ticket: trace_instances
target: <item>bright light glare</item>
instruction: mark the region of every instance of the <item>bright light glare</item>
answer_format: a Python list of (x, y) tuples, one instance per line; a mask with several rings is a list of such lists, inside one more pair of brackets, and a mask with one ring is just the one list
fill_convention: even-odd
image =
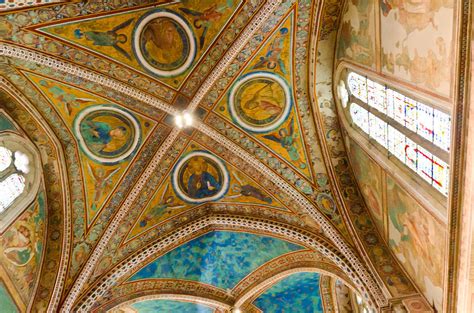
[(234, 313), (241, 313), (241, 310), (239, 308), (235, 308), (237, 309), (234, 309)]
[(176, 115), (175, 117), (175, 121), (176, 125), (178, 128), (182, 128), (184, 127), (183, 118), (181, 115)]
[(191, 126), (193, 122), (193, 119), (190, 113), (186, 112), (183, 114), (184, 122), (185, 126)]
[(185, 112), (181, 115), (181, 114), (175, 116), (175, 122), (177, 127), (180, 128), (192, 126), (193, 120), (191, 113)]

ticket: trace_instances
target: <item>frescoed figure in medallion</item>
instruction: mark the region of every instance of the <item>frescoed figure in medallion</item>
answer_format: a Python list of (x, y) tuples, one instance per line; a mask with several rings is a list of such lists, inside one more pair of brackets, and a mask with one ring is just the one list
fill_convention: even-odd
[(178, 75), (184, 72), (191, 64), (194, 58), (196, 50), (196, 46), (192, 31), (186, 20), (174, 12), (163, 10), (157, 10), (144, 15), (137, 24), (135, 28), (134, 41), (134, 50), (138, 60), (144, 67), (155, 74), (162, 76), (169, 77)]
[(111, 122), (96, 120), (92, 117), (88, 117), (82, 122), (80, 130), (85, 141), (92, 151), (98, 154), (103, 154), (112, 153), (120, 148), (125, 143), (127, 136), (127, 127), (120, 125), (115, 125)]
[(185, 201), (195, 203), (200, 203), (221, 198), (227, 191), (229, 183), (229, 176), (225, 167), (219, 159), (209, 153), (201, 151), (197, 151), (189, 154), (184, 158), (179, 161), (174, 170), (173, 175), (173, 186), (177, 195)]
[(215, 195), (219, 190), (221, 186), (219, 182), (221, 180), (217, 168), (212, 163), (202, 157), (197, 157), (190, 160), (185, 171), (183, 173), (183, 181), (187, 183), (187, 190), (189, 195), (194, 198), (202, 198)]
[(140, 128), (135, 118), (129, 113), (114, 106), (103, 106), (97, 106), (89, 107), (79, 113), (74, 122), (74, 130), (85, 153), (93, 159), (105, 163), (115, 163), (125, 158), (132, 153), (139, 143), (140, 132)]
[(271, 73), (261, 72), (246, 75), (231, 88), (229, 100), (229, 110), (234, 120), (242, 127), (247, 130), (255, 132), (264, 132), (275, 129), (287, 118), (291, 105), (290, 91), (284, 79), (277, 75)]

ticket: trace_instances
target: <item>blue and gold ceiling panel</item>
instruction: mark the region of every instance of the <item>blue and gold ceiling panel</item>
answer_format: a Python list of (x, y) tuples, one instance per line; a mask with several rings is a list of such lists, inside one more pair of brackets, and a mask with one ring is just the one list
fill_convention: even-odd
[(289, 312), (294, 313), (323, 313), (323, 306), (320, 291), (320, 274), (316, 273), (309, 273), (303, 272), (294, 274), (283, 279), (259, 296), (253, 303), (257, 307), (264, 313), (285, 313)]
[(202, 204), (214, 202), (234, 204), (247, 204), (287, 211), (288, 210), (276, 197), (272, 196), (255, 181), (248, 176), (242, 171), (231, 165), (193, 141), (187, 147), (172, 169), (167, 179), (159, 186), (130, 231), (126, 241), (130, 240), (171, 218), (190, 209)]
[(301, 246), (276, 238), (241, 232), (219, 231), (214, 231), (201, 236), (182, 245), (153, 261), (132, 275), (128, 281), (135, 281), (145, 279), (151, 279), (170, 278), (197, 281), (225, 289), (233, 289), (239, 281), (260, 266), (278, 256), (294, 251), (303, 250)]
[(122, 312), (145, 313), (173, 312), (180, 313), (213, 313), (215, 309), (205, 305), (196, 303), (186, 302), (171, 300), (147, 300), (145, 301), (141, 301), (121, 308)]
[(262, 46), (235, 82), (230, 87), (215, 109), (216, 112), (253, 136), (295, 169), (312, 181), (311, 164), (308, 158), (295, 101), (293, 86), (293, 57), (292, 52), (294, 48), (294, 13), (292, 12), (276, 27), (273, 33)]
[(157, 123), (149, 118), (126, 109), (101, 97), (73, 86), (41, 76), (30, 73), (25, 73), (26, 77), (31, 81), (51, 104), (60, 116), (67, 127), (73, 134), (78, 144), (80, 153), (80, 163), (86, 191), (86, 200), (85, 217), (88, 227), (92, 224), (118, 183), (121, 179), (142, 145)]
[(242, 2), (237, 0), (185, 0), (171, 4), (164, 4), (158, 7), (133, 10), (121, 13), (83, 19), (41, 27), (38, 30), (45, 34), (111, 59), (148, 74), (168, 85), (175, 88), (179, 87), (216, 38)]

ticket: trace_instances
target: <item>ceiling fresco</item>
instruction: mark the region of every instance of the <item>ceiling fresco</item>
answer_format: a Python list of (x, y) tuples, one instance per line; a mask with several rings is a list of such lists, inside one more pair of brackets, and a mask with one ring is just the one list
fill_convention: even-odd
[(134, 281), (142, 279), (149, 279), (172, 278), (198, 281), (224, 289), (232, 289), (243, 278), (260, 266), (279, 255), (303, 249), (302, 247), (277, 239), (245, 233), (221, 232), (211, 232), (181, 246), (159, 258), (141, 269), (130, 277), (128, 281)]
[(302, 272), (291, 275), (281, 280), (259, 296), (254, 302), (255, 306), (264, 312), (305, 312), (322, 313), (323, 309), (320, 291), (320, 275), (317, 273), (306, 273)]
[[(373, 25), (357, 24), (342, 15), (343, 1), (184, 0), (180, 1), (114, 1), (103, 3), (88, 1), (51, 4), (0, 13), (0, 109), (0, 135), (15, 128), (37, 146), (42, 162), (43, 185), (36, 199), (0, 237), (0, 303), (15, 306), (18, 311), (77, 310), (96, 312), (229, 312), (238, 306), (247, 312), (336, 312), (336, 276), (350, 292), (357, 291), (370, 308), (386, 307), (401, 299), (411, 299), (425, 308), (426, 299), (412, 282), (423, 279), (415, 263), (407, 274), (400, 265), (408, 262), (388, 248), (411, 249), (397, 231), (397, 216), (393, 217), (390, 243), (383, 240), (383, 224), (373, 212), (380, 208), (381, 196), (377, 193), (371, 203), (363, 202), (370, 185), (358, 187), (343, 143), (332, 92), (333, 67), (339, 22), (343, 33), (355, 28), (361, 35), (357, 48), (365, 45), (362, 37)], [(370, 67), (373, 53), (358, 54), (354, 42), (340, 42), (339, 56), (361, 58)], [(184, 110), (194, 116), (193, 126), (179, 130), (173, 118)], [(357, 175), (377, 168), (354, 168)], [(348, 10), (366, 12), (351, 2)], [(428, 262), (418, 266), (426, 270)]]

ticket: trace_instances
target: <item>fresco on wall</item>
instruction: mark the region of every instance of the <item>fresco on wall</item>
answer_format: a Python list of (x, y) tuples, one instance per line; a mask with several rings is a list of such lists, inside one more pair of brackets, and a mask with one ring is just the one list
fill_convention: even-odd
[(350, 145), (349, 156), (351, 160), (351, 164), (360, 189), (364, 197), (366, 203), (379, 229), (381, 234), (384, 234), (384, 215), (382, 197), (382, 170), (380, 166), (369, 158), (367, 154), (362, 150), (358, 144), (351, 140)]
[(126, 241), (130, 240), (167, 220), (200, 204), (211, 202), (250, 204), (281, 210), (288, 211), (282, 203), (263, 188), (256, 182), (241, 171), (209, 152), (193, 141), (184, 152), (170, 173), (170, 177), (163, 181), (157, 189), (131, 229)]
[(69, 43), (94, 52), (154, 76), (159, 80), (173, 87), (178, 87), (185, 80), (191, 69), (201, 58), (240, 4), (237, 0), (187, 0), (171, 5), (162, 5), (158, 8), (135, 10), (131, 12), (113, 14), (64, 23), (50, 25), (38, 29), (43, 33), (60, 39)]
[(338, 279), (335, 282), (334, 286), (335, 290), (335, 298), (337, 306), (338, 312), (343, 313), (350, 313), (354, 312), (354, 310), (352, 306), (352, 302), (351, 291), (343, 282)]
[(10, 278), (19, 295), (24, 303), (29, 303), (33, 293), (37, 275), (40, 267), (44, 244), (45, 220), (45, 213), (46, 207), (44, 192), (40, 191), (35, 202), (0, 236), (0, 254), (1, 264)]
[(293, 62), (291, 58), (293, 46), (293, 23), (294, 15), (292, 13), (277, 26), (272, 34), (264, 43), (236, 81), (230, 86), (229, 90), (220, 101), (215, 110), (220, 115), (233, 122), (239, 127), (245, 130), (286, 161), (302, 174), (311, 179), (312, 175), (301, 130), (300, 121), (296, 110), (291, 86), (293, 78)]
[(16, 129), (16, 127), (14, 125), (6, 115), (2, 113), (0, 113), (0, 131), (11, 130), (15, 131)]
[(92, 224), (130, 164), (131, 161), (156, 124), (153, 120), (127, 110), (100, 97), (69, 85), (44, 77), (26, 73), (27, 76), (53, 106), (59, 114), (66, 125), (74, 135), (78, 143), (83, 177), (86, 188), (86, 202), (85, 217), (88, 226)]
[(300, 246), (275, 238), (242, 232), (214, 231), (192, 240), (182, 245), (153, 261), (131, 276), (128, 281), (135, 281), (143, 279), (149, 279), (170, 278), (197, 281), (225, 289), (232, 289), (238, 282), (257, 268), (267, 262), (283, 254), (304, 249)]
[(454, 0), (428, 0), (424, 1), (402, 0), (383, 0), (380, 5), (381, 15), (381, 35), (382, 63), (383, 71), (394, 75), (429, 90), (435, 90), (442, 95), (449, 96), (452, 76), (451, 71), (454, 67), (454, 43), (453, 38), (454, 16)]
[(252, 303), (264, 313), (283, 313), (288, 312), (311, 313), (323, 313), (323, 306), (320, 291), (320, 273), (295, 273), (281, 280), (263, 293)]
[(430, 304), (435, 306), (438, 311), (442, 312), (444, 266), (446, 231), (446, 227), (435, 219), (400, 187), (391, 177), (387, 177), (387, 203), (389, 218), (389, 245), (392, 250), (401, 263), (422, 291)]
[(214, 313), (214, 308), (201, 304), (171, 300), (145, 300), (147, 301), (142, 301), (113, 310), (111, 312), (118, 313), (152, 313), (159, 312), (194, 313)]
[(9, 313), (13, 313), (20, 312), (11, 296), (3, 282), (4, 281), (0, 281), (0, 307), (3, 313), (4, 312)]
[(337, 53), (339, 58), (345, 58), (370, 67), (375, 67), (375, 11), (374, 0), (349, 0), (347, 3), (340, 27), (339, 40)]

